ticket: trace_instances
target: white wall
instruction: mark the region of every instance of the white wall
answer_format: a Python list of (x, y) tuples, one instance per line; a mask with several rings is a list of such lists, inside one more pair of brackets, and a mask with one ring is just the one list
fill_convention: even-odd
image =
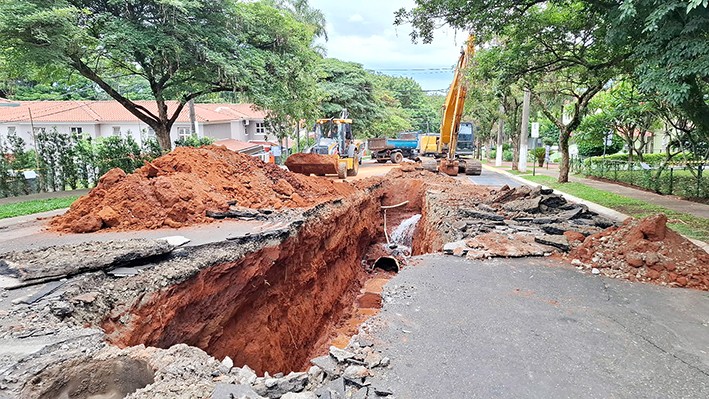
[(216, 124), (200, 125), (200, 132), (201, 136), (205, 137), (209, 137), (216, 140), (228, 139), (232, 139), (232, 125), (229, 123), (225, 123), (221, 124)]
[[(50, 131), (56, 128), (58, 132), (65, 134), (70, 134), (73, 127), (81, 127), (83, 134), (90, 134), (93, 138), (98, 130), (97, 124), (75, 123), (49, 123), (39, 122), (34, 124), (35, 129), (45, 129), (46, 131)], [(4, 141), (7, 136), (9, 127), (15, 127), (15, 133), (24, 140), (28, 149), (34, 147), (34, 140), (32, 132), (32, 125), (29, 123), (16, 123), (8, 123), (0, 124), (0, 136)]]
[[(50, 130), (56, 127), (59, 132), (69, 134), (72, 127), (81, 127), (84, 134), (88, 134), (93, 138), (108, 137), (114, 134), (113, 127), (120, 127), (121, 134), (125, 136), (129, 132), (135, 141), (141, 144), (149, 136), (150, 128), (146, 124), (135, 122), (129, 123), (111, 122), (98, 124), (76, 123), (64, 123), (48, 122), (46, 123), (35, 123), (35, 128), (43, 128)], [(240, 120), (223, 123), (199, 125), (199, 135), (211, 137), (215, 139), (225, 139), (229, 138), (244, 141), (265, 139), (263, 134), (256, 134), (256, 123), (262, 120), (251, 120), (247, 126)], [(0, 123), (0, 138), (5, 139), (7, 135), (8, 127), (12, 126), (16, 128), (16, 134), (25, 140), (28, 149), (34, 146), (30, 123)], [(179, 138), (178, 128), (190, 128), (190, 123), (175, 123), (171, 131), (171, 143)]]

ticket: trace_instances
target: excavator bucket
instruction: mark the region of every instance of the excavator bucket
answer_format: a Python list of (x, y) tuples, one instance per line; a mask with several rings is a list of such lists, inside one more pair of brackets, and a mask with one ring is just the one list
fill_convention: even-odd
[(450, 160), (446, 158), (440, 159), (439, 171), (446, 174), (450, 176), (457, 176), (459, 171), (459, 160)]
[(338, 174), (338, 157), (334, 155), (326, 155), (307, 153), (297, 153), (288, 157), (285, 163), (289, 170), (296, 173), (307, 175), (313, 174), (321, 176), (328, 174)]

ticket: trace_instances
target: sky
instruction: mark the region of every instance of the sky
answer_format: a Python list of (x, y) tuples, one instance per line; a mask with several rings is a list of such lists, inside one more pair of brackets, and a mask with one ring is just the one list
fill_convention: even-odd
[[(327, 56), (362, 64), (365, 68), (392, 75), (407, 76), (416, 79), (424, 90), (439, 90), (448, 88), (453, 77), (451, 69), (457, 61), (460, 54), (460, 48), (467, 37), (465, 33), (456, 32), (449, 28), (443, 28), (435, 32), (433, 44), (413, 44), (409, 36), (411, 30), (410, 26), (393, 26), (394, 12), (402, 7), (411, 8), (414, 4), (413, 0), (344, 0), (340, 1), (326, 0), (310, 0), (310, 5), (323, 11), (327, 20), (328, 41), (322, 44), (327, 50)], [(439, 69), (432, 71), (420, 71), (420, 69)]]

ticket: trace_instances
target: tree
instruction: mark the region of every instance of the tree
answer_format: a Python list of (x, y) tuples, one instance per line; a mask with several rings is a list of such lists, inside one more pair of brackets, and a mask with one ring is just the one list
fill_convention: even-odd
[(706, 0), (623, 0), (614, 15), (614, 22), (610, 37), (615, 45), (624, 46), (632, 46), (635, 71), (639, 81), (639, 89), (660, 99), (684, 114), (692, 121), (703, 140), (709, 142), (709, 6)]
[(357, 136), (362, 137), (362, 133), (366, 134), (379, 113), (380, 109), (375, 96), (375, 86), (372, 75), (362, 68), (360, 64), (342, 61), (335, 59), (327, 58), (320, 62), (320, 76), (319, 85), (324, 94), (324, 99), (321, 105), (321, 117), (338, 117), (343, 108), (347, 108), (354, 122), (353, 128)]
[(567, 182), (569, 170), (569, 140), (573, 131), (579, 126), (589, 102), (617, 72), (628, 56), (628, 50), (622, 46), (608, 46), (605, 41), (608, 31), (607, 9), (584, 1), (484, 0), (472, 2), (437, 0), (416, 0), (417, 6), (411, 10), (400, 10), (396, 15), (396, 23), (411, 22), (414, 27), (411, 38), (428, 42), (432, 39), (435, 28), (441, 21), (456, 28), (468, 30), (475, 34), (479, 42), (500, 50), (496, 55), (500, 81), (510, 83), (520, 82), (521, 86), (532, 90), (533, 96), (546, 117), (556, 125), (560, 131), (559, 144), (562, 157), (559, 178), (559, 182)]
[[(303, 55), (311, 52), (313, 30), (295, 20), (290, 12), (276, 9), (264, 1), (252, 2), (197, 0), (138, 0), (126, 2), (96, 0), (0, 0), (0, 45), (3, 56), (15, 64), (40, 68), (46, 71), (56, 68), (68, 68), (93, 82), (134, 115), (153, 129), (163, 150), (171, 149), (170, 130), (187, 102), (204, 94), (231, 91), (244, 93), (256, 102), (291, 79), (292, 65), (300, 62)], [(156, 103), (155, 109), (138, 105), (110, 82), (118, 76), (136, 77), (146, 82)], [(178, 99), (178, 104), (169, 110), (169, 99)]]
[[(586, 157), (597, 156), (605, 154), (614, 154), (621, 150), (623, 146), (623, 140), (617, 134), (613, 133), (611, 121), (607, 113), (602, 112), (589, 115), (584, 118), (572, 140), (578, 145), (579, 155)], [(612, 133), (612, 141), (609, 146), (606, 140), (610, 133)]]

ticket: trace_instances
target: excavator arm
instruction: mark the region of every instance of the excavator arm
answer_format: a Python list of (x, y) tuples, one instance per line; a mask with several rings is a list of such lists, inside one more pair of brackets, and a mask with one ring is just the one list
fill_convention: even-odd
[(440, 139), (438, 145), (438, 153), (445, 154), (445, 158), (441, 160), (440, 169), (443, 172), (450, 175), (456, 175), (458, 166), (455, 155), (458, 139), (458, 135), (462, 116), (464, 111), (464, 107), (467, 94), (467, 85), (465, 81), (465, 73), (468, 63), (474, 52), (474, 36), (470, 35), (462, 51), (455, 70), (454, 77), (452, 82), (443, 107), (443, 114), (440, 132)]

